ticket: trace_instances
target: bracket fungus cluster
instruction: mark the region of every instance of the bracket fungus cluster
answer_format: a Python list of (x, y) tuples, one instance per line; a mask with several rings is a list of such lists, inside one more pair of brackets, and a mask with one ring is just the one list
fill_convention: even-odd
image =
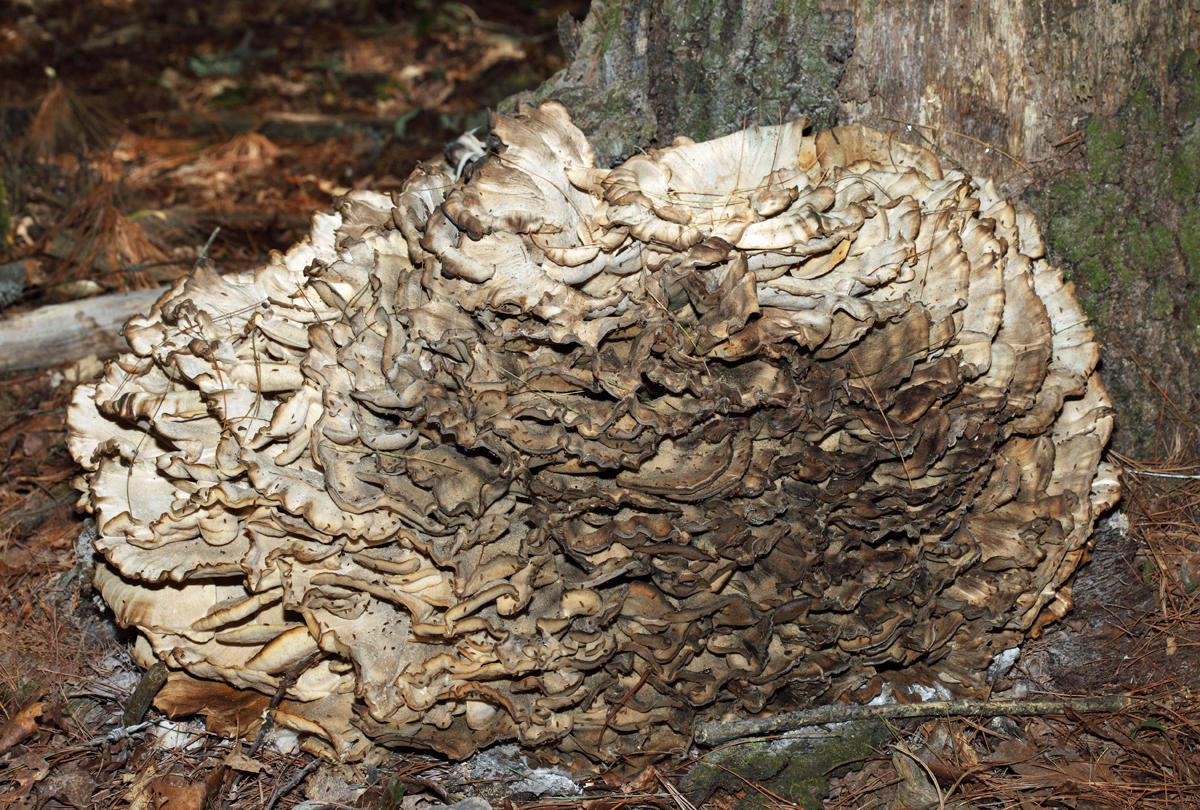
[(494, 119), (488, 147), (466, 145), (461, 160), (420, 166), (397, 196), (356, 191), (313, 221), (312, 236), (253, 272), (223, 277), (201, 266), (125, 329), (129, 347), (98, 382), (77, 388), (70, 410), (70, 449), (86, 470), (83, 501), (99, 523), (97, 588), (121, 624), (136, 628), (139, 661), (159, 660), (195, 683), (274, 694), (288, 673), (285, 708), (275, 719), (332, 757), (355, 758), (373, 743), (426, 747), (458, 757), (505, 738), (571, 763), (680, 751), (696, 721), (874, 696), (885, 682), (939, 681), (960, 694), (981, 688), (991, 657), (1063, 613), (1096, 516), (1117, 498), (1117, 471), (1100, 459), (1111, 430), (1111, 405), (1095, 371), (1099, 352), (1068, 284), (1047, 261), (1031, 214), (925, 151), (856, 125), (812, 134), (801, 121), (648, 152), (609, 170), (595, 167), (588, 143), (557, 103)]

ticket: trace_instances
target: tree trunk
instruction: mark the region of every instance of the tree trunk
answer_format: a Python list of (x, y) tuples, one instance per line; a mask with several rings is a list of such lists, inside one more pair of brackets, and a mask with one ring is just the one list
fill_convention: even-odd
[(974, 175), (995, 177), (1005, 194), (1023, 197), (1040, 217), (1051, 259), (1065, 267), (1106, 348), (1101, 372), (1119, 408), (1115, 448), (1146, 457), (1167, 450), (1165, 424), (1189, 424), (1200, 392), (1200, 61), (1195, 50), (1200, 29), (1200, 1), (1162, 4), (1159, 0), (982, 0), (970, 3), (870, 0), (595, 0), (585, 20), (559, 26), (571, 65), (521, 100), (561, 99), (596, 145), (598, 160), (609, 165), (644, 147), (667, 144), (676, 133), (707, 139), (746, 125), (808, 115), (817, 126), (858, 121), (926, 146)]

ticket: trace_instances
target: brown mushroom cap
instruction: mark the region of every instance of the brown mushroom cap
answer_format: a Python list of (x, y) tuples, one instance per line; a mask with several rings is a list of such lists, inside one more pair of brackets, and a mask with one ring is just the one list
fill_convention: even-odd
[(72, 399), (70, 449), (87, 471), (80, 485), (99, 526), (99, 590), (120, 622), (140, 632), (139, 652), (198, 678), (272, 695), (284, 673), (315, 652), (319, 658), (288, 691), (283, 723), (332, 756), (359, 756), (367, 738), (464, 756), (493, 741), (514, 738), (552, 758), (581, 762), (682, 751), (695, 720), (874, 696), (885, 682), (940, 681), (963, 694), (981, 688), (989, 660), (1070, 607), (1069, 578), (1086, 554), (1094, 518), (1117, 499), (1117, 470), (1100, 459), (1112, 427), (1111, 405), (1095, 372), (1098, 351), (1068, 282), (1047, 262), (1033, 217), (958, 170), (943, 170), (930, 153), (857, 126), (811, 135), (802, 121), (649, 152), (605, 172), (561, 105), (549, 104), (492, 122), (499, 144), (462, 177), (443, 162), (420, 167), (397, 198), (357, 191), (314, 220), (311, 237), (256, 271), (225, 277), (200, 268), (125, 329), (131, 349)]

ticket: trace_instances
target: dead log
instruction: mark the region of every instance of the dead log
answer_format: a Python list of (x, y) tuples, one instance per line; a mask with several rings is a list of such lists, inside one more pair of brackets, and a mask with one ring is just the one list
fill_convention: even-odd
[(102, 357), (115, 355), (120, 348), (115, 340), (124, 324), (133, 315), (145, 312), (167, 288), (159, 288), (107, 295), (41, 307), (34, 310), (15, 314), (0, 320), (0, 373), (42, 368), (76, 361), (92, 353)]

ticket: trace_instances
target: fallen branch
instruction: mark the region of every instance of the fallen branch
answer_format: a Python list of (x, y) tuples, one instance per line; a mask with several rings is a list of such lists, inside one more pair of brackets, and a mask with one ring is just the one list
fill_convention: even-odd
[(0, 319), (0, 373), (41, 368), (73, 362), (92, 354), (102, 357), (117, 354), (124, 346), (117, 339), (125, 322), (134, 315), (144, 313), (166, 290), (162, 288), (119, 293), (47, 306)]
[(829, 705), (764, 717), (730, 721), (699, 723), (694, 731), (697, 744), (712, 746), (738, 739), (768, 735), (822, 724), (878, 718), (883, 719), (936, 716), (940, 717), (961, 716), (989, 717), (1000, 716), (1058, 715), (1069, 712), (1080, 713), (1115, 711), (1127, 708), (1135, 702), (1133, 698), (1121, 694), (1086, 698), (1009, 700), (1001, 701), (970, 700), (928, 701), (922, 703), (875, 706), (851, 705)]
[(144, 672), (138, 684), (130, 698), (122, 717), (122, 725), (126, 727), (134, 726), (142, 721), (149, 710), (155, 696), (166, 683), (168, 676), (168, 668), (163, 662), (159, 661)]

